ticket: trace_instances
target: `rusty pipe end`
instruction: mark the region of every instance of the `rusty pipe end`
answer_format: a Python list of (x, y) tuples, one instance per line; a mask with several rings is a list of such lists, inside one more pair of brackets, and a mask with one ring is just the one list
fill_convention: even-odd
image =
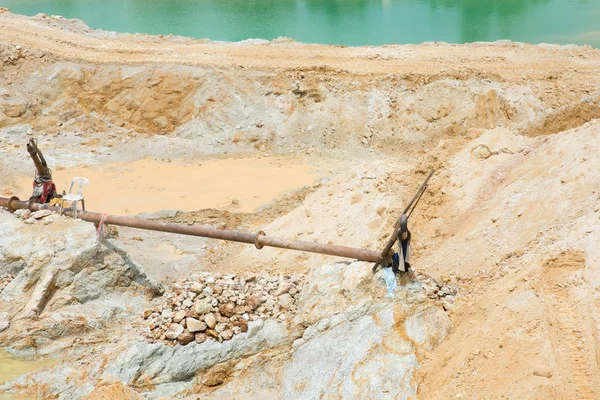
[(13, 196), (9, 198), (7, 208), (9, 212), (14, 213), (15, 209), (16, 210), (12, 205), (13, 202), (16, 201), (20, 201), (18, 197), (17, 196)]

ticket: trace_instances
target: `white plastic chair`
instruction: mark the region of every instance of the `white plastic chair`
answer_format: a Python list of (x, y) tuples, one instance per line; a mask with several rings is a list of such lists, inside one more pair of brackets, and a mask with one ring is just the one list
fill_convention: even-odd
[[(69, 201), (72, 203), (73, 213), (73, 217), (77, 219), (77, 205), (80, 200), (82, 204), (82, 210), (85, 211), (85, 204), (84, 197), (82, 191), (83, 186), (89, 184), (89, 179), (82, 177), (74, 177), (71, 183), (68, 194), (62, 197), (61, 208), (60, 213), (62, 214), (63, 209), (64, 205), (64, 201)], [(72, 193), (75, 184), (78, 184), (77, 193)]]

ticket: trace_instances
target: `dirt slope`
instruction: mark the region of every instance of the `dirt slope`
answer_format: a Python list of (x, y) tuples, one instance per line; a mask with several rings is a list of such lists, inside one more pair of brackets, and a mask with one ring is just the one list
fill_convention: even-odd
[[(599, 397), (598, 291), (600, 279), (598, 243), (600, 210), (600, 181), (596, 172), (600, 166), (597, 157), (600, 122), (593, 122), (580, 128), (547, 137), (527, 140), (499, 130), (483, 136), (451, 159), (445, 188), (449, 201), (438, 212), (446, 216), (443, 238), (429, 240), (418, 261), (418, 266), (434, 274), (449, 275), (462, 284), (466, 294), (456, 306), (457, 329), (432, 357), (424, 372), (425, 376), (421, 390), (423, 398), (447, 398), (456, 394), (479, 398), (569, 398), (592, 399)], [(497, 149), (506, 145), (514, 154), (502, 153), (483, 160), (473, 156), (472, 149), (481, 143)]]

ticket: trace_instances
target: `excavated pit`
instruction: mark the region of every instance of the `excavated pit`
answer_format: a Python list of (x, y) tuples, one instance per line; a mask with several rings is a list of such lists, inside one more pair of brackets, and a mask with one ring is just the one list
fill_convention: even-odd
[(92, 180), (85, 192), (88, 209), (181, 223), (266, 232), (275, 236), (371, 249), (382, 248), (401, 209), (431, 167), (438, 170), (412, 219), (415, 277), (399, 279), (396, 297), (388, 298), (383, 280), (365, 263), (289, 251), (118, 227), (98, 239), (94, 225), (55, 215), (33, 217), (0, 211), (0, 344), (17, 355), (61, 362), (0, 384), (0, 391), (30, 398), (151, 398), (195, 395), (218, 398), (255, 395), (264, 398), (537, 398), (593, 398), (600, 397), (596, 317), (597, 310), (600, 183), (598, 176), (600, 53), (593, 48), (511, 43), (340, 48), (283, 41), (254, 45), (97, 33), (76, 22), (0, 13), (0, 195), (27, 198), (34, 168), (24, 147), (29, 138), (37, 137), (61, 191), (75, 174)]

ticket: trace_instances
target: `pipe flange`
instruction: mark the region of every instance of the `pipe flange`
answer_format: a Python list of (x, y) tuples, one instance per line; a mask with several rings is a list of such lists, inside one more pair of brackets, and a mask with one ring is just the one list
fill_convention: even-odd
[(7, 207), (9, 212), (14, 213), (14, 212), (16, 209), (12, 207), (13, 200), (14, 201), (20, 201), (18, 197), (16, 196), (11, 196), (8, 201), (8, 205)]
[(262, 236), (266, 236), (265, 232), (263, 231), (259, 231), (255, 236), (255, 238), (254, 243), (256, 248), (260, 250), (261, 249), (265, 246), (264, 245), (260, 243), (260, 239)]

